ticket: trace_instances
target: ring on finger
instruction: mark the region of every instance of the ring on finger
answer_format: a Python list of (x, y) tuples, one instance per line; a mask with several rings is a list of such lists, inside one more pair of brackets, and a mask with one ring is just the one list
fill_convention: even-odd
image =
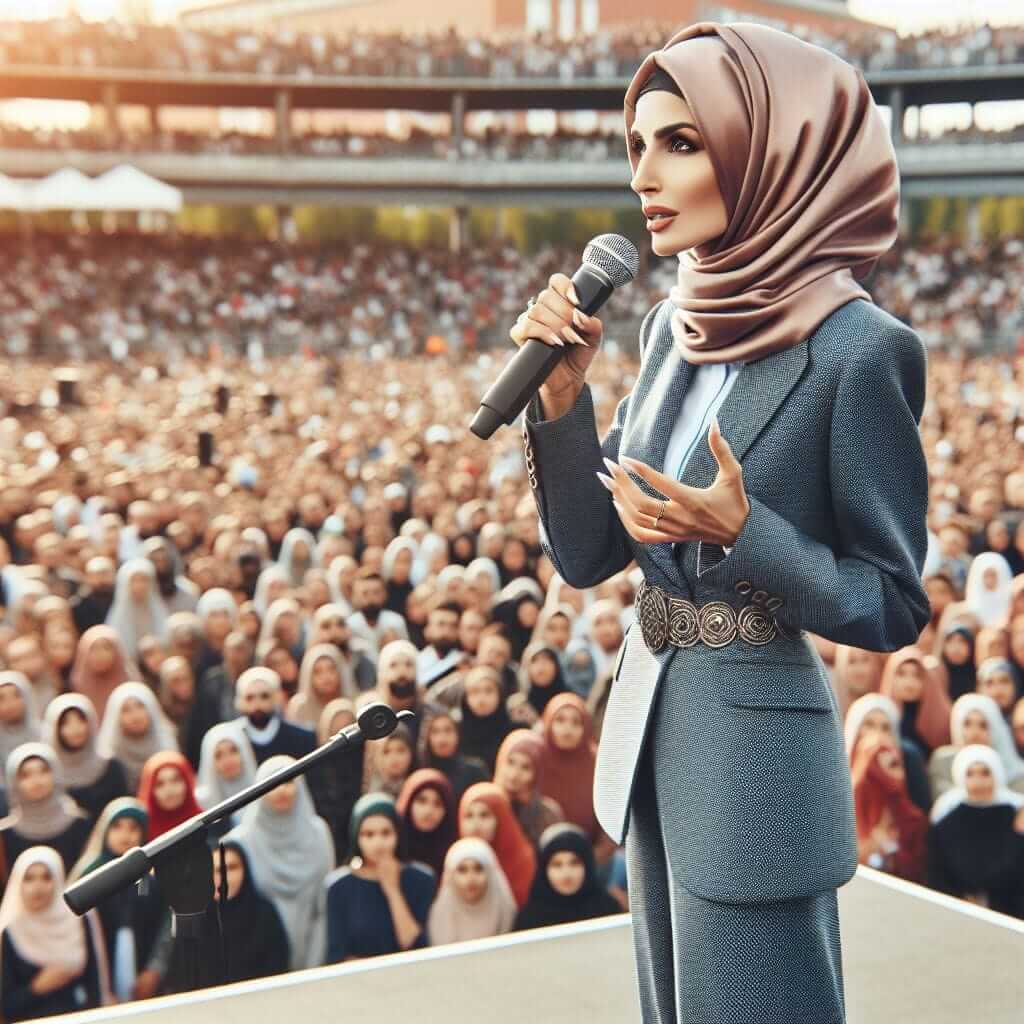
[(654, 528), (657, 528), (660, 519), (664, 514), (665, 510), (667, 506), (667, 500), (662, 499), (661, 506), (656, 516), (653, 517), (654, 522), (653, 523)]

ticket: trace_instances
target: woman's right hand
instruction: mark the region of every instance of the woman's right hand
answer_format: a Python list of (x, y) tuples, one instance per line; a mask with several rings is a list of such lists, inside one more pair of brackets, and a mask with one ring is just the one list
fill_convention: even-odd
[[(548, 287), (539, 293), (534, 304), (522, 313), (511, 330), (510, 337), (520, 347), (531, 337), (553, 346), (565, 345), (565, 357), (558, 362), (538, 391), (547, 410), (549, 403), (570, 407), (581, 389), (588, 369), (599, 349), (603, 336), (603, 325), (598, 318), (588, 316), (576, 307), (578, 300), (570, 278), (558, 272), (550, 277)], [(566, 404), (569, 395), (573, 400)]]
[(55, 965), (48, 965), (41, 968), (34, 977), (30, 985), (33, 992), (38, 995), (45, 995), (66, 985), (76, 978), (80, 972), (74, 972), (67, 968)]

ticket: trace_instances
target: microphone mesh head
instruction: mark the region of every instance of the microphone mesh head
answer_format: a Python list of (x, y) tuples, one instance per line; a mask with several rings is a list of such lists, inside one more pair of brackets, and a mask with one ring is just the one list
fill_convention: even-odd
[(613, 284), (617, 288), (634, 280), (639, 270), (639, 254), (635, 245), (629, 239), (617, 234), (609, 233), (597, 236), (588, 243), (583, 254), (583, 262), (591, 264), (603, 270), (610, 278)]

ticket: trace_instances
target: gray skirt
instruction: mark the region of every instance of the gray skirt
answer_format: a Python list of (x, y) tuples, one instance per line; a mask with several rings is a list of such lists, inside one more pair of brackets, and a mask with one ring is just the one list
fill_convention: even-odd
[(625, 845), (639, 997), (643, 1024), (846, 1024), (836, 888), (806, 898), (755, 904), (721, 903), (691, 894), (670, 861), (672, 848), (657, 807), (649, 734), (639, 761)]

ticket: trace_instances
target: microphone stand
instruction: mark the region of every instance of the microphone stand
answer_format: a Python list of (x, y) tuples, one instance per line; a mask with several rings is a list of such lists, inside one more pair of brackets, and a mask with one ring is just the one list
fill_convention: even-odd
[(213, 898), (213, 855), (207, 840), (208, 827), (287, 781), (304, 773), (316, 762), (343, 748), (354, 746), (368, 739), (379, 739), (390, 734), (400, 722), (412, 720), (416, 715), (406, 709), (396, 714), (385, 702), (374, 702), (363, 709), (355, 723), (342, 729), (319, 748), (184, 822), (141, 847), (134, 847), (116, 859), (84, 877), (64, 891), (64, 901), (79, 917), (131, 883), (142, 882), (153, 869), (172, 912), (172, 935), (182, 937), (186, 980), (191, 989), (198, 983), (201, 928), (207, 907)]

